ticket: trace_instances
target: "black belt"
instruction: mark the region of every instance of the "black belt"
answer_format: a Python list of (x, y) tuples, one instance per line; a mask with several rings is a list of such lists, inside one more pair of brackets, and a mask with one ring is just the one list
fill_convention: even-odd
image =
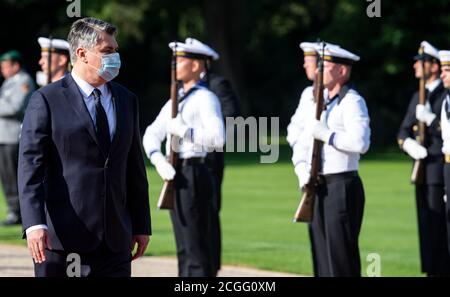
[(188, 165), (204, 164), (205, 162), (205, 158), (203, 157), (192, 157), (194, 158), (183, 159), (179, 159), (179, 164), (181, 167), (190, 166)]
[(322, 182), (330, 183), (345, 179), (355, 177), (359, 176), (358, 175), (358, 171), (350, 171), (346, 172), (333, 174), (319, 175), (319, 183), (324, 183)]

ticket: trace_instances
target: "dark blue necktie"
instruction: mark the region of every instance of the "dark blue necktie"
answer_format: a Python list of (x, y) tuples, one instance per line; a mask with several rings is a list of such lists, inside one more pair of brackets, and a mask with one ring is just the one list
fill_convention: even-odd
[(110, 147), (111, 143), (110, 134), (107, 116), (105, 111), (101, 103), (101, 91), (98, 89), (94, 89), (92, 95), (93, 93), (95, 103), (96, 113), (96, 119), (97, 135), (99, 143), (104, 152), (108, 154)]

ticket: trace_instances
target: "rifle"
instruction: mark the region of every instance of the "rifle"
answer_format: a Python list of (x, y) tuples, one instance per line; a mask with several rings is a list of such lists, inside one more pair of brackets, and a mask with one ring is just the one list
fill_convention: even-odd
[[(411, 183), (418, 185), (423, 184), (424, 180), (424, 159), (420, 159), (415, 161), (412, 172), (411, 177)], [(422, 70), (422, 75), (419, 81), (419, 104), (425, 105), (426, 102), (425, 83), (427, 77), (426, 76), (424, 64), (424, 60), (422, 57), (420, 61)], [(418, 136), (416, 139), (420, 145), (424, 146), (425, 140), (426, 124), (423, 122), (418, 122)], [(424, 55), (424, 49), (422, 45), (418, 50), (419, 55)]]
[(47, 65), (47, 69), (48, 73), (47, 74), (47, 85), (51, 83), (52, 81), (51, 65), (52, 59), (52, 38), (50, 35), (49, 40), (48, 54)]
[[(313, 145), (310, 178), (309, 182), (303, 187), (303, 195), (299, 205), (295, 213), (293, 221), (296, 222), (311, 222), (313, 218), (315, 194), (316, 194), (316, 189), (318, 182), (318, 177), (319, 167), (321, 163), (321, 154), (323, 143), (319, 140), (315, 139)], [(318, 72), (314, 84), (314, 97), (316, 105), (315, 119), (320, 120), (321, 115), (324, 108), (323, 91), (324, 91), (323, 80), (323, 60), (325, 43), (322, 43), (322, 55), (318, 55)]]
[[(176, 59), (176, 42), (174, 47), (171, 63), (171, 84), (170, 88), (171, 104), (172, 113), (171, 114), (172, 118), (176, 118), (178, 111), (178, 87), (176, 71), (177, 66)], [(163, 187), (160, 194), (157, 206), (160, 209), (173, 209), (174, 205), (175, 195), (175, 188), (174, 179), (169, 181), (164, 181)], [(178, 137), (172, 135), (167, 141), (171, 142), (169, 149), (169, 162), (175, 169), (178, 161), (178, 153), (174, 150), (178, 145), (179, 141)]]

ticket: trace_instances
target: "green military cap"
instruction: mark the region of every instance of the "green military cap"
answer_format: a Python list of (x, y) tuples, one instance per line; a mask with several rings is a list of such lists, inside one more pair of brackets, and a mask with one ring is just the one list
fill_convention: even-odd
[(12, 50), (0, 55), (0, 62), (3, 61), (9, 60), (19, 62), (22, 60), (22, 56), (21, 55), (18, 51), (14, 50)]

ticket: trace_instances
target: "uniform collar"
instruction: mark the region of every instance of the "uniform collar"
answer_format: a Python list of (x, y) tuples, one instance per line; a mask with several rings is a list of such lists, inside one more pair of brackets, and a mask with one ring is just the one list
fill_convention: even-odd
[(23, 72), (22, 68), (21, 71), (20, 69), (17, 73), (5, 80), (5, 82), (7, 81), (11, 81), (11, 82), (19, 78), (20, 76)]
[(179, 97), (179, 102), (183, 101), (185, 99), (196, 90), (199, 89), (203, 88), (207, 88), (207, 82), (206, 82), (203, 80), (199, 80), (193, 87), (186, 92), (184, 90), (182, 87), (180, 88), (178, 93)]
[(441, 79), (437, 79), (432, 82), (428, 84), (426, 84), (426, 88), (430, 93), (434, 91), (439, 85), (441, 83)]
[(338, 103), (337, 101), (338, 105), (346, 95), (351, 89), (354, 89), (354, 84), (351, 82), (347, 82), (341, 89), (338, 94), (337, 94), (332, 98), (329, 99), (327, 103), (328, 105), (336, 99), (338, 99)]

